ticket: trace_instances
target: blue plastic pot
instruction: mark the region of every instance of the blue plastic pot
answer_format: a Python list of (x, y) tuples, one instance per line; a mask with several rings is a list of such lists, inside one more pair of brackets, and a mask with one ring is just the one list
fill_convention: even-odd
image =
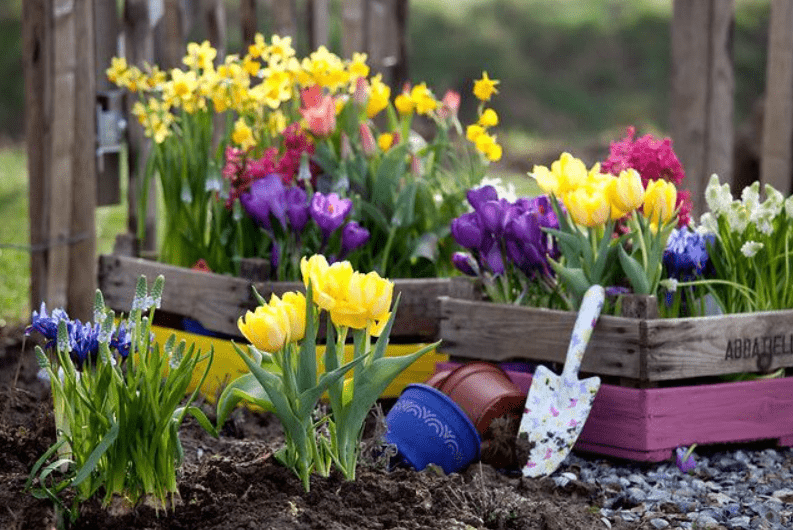
[(473, 424), (462, 409), (446, 395), (431, 386), (423, 384), (410, 384), (404, 390), (397, 401), (386, 416), (388, 431), (385, 437), (386, 442), (397, 446), (398, 458), (419, 471), (431, 464), (437, 464), (447, 474), (461, 470), (480, 457), (480, 438)]

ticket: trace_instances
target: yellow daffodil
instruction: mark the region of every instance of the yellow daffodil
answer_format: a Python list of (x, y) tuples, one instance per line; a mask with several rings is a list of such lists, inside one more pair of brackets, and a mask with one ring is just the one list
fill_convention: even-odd
[(266, 49), (266, 53), (268, 60), (285, 60), (295, 56), (295, 51), (292, 45), (292, 37), (281, 37), (277, 35), (273, 35), (271, 41), (271, 45)]
[(111, 59), (111, 66), (106, 70), (106, 74), (108, 79), (111, 83), (118, 84), (118, 82), (126, 73), (128, 69), (127, 60), (123, 57), (115, 57)]
[(371, 119), (388, 106), (389, 100), (390, 100), (391, 90), (389, 86), (382, 82), (382, 78), (381, 74), (378, 74), (370, 80), (370, 87), (369, 98), (367, 102), (366, 109), (367, 117)]
[(650, 181), (647, 186), (645, 192), (643, 214), (654, 224), (659, 225), (668, 222), (674, 218), (677, 198), (677, 191), (674, 184), (662, 179)]
[(498, 115), (495, 110), (488, 108), (483, 111), (479, 118), (478, 123), (481, 126), (486, 128), (491, 127), (498, 125), (499, 121)]
[(396, 96), (394, 101), (394, 105), (398, 112), (402, 115), (406, 115), (410, 114), (414, 111), (416, 106), (415, 103), (409, 94), (404, 92)]
[(473, 94), (481, 101), (489, 101), (492, 95), (498, 93), (496, 87), (501, 81), (490, 79), (486, 71), (484, 71), (481, 79), (475, 81), (473, 90)]
[(246, 150), (254, 146), (256, 142), (252, 130), (248, 125), (243, 118), (239, 118), (235, 123), (233, 132), (231, 136), (232, 142), (240, 146), (241, 149)]
[(370, 70), (369, 66), (366, 64), (367, 58), (367, 54), (363, 53), (358, 53), (354, 53), (351, 61), (348, 67), (349, 76), (353, 81), (360, 77), (368, 77)]
[(471, 124), (466, 129), (466, 139), (475, 144), (478, 137), (485, 133), (484, 129), (481, 125)]
[(207, 39), (200, 44), (192, 42), (187, 45), (187, 55), (183, 58), (182, 62), (191, 69), (207, 69), (213, 67), (213, 62), (217, 56), (217, 52), (210, 44)]
[(392, 147), (394, 140), (394, 135), (391, 133), (383, 133), (378, 136), (377, 142), (378, 146), (382, 151), (386, 151)]
[(432, 94), (425, 83), (420, 83), (412, 88), (411, 93), (411, 99), (415, 104), (416, 112), (421, 115), (426, 115), (437, 108), (439, 104)]

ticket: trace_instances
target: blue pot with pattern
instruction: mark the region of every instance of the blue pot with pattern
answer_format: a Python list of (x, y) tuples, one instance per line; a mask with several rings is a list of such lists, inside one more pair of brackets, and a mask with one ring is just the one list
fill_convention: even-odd
[(436, 464), (447, 474), (458, 471), (480, 458), (480, 437), (475, 427), (462, 409), (450, 398), (435, 388), (425, 384), (410, 384), (404, 390), (397, 401), (386, 416), (386, 422), (388, 429), (385, 439), (387, 443), (396, 445), (398, 458), (417, 470), (422, 470), (430, 464)]

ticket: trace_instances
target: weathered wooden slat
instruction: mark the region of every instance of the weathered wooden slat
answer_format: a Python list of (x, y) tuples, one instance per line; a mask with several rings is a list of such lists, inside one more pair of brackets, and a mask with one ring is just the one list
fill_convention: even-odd
[[(625, 318), (605, 315), (600, 317), (583, 362), (581, 371), (607, 376), (617, 376), (639, 383), (645, 383), (696, 378), (746, 372), (769, 372), (781, 367), (793, 367), (793, 310), (691, 318), (663, 319)], [(532, 361), (563, 362), (576, 313), (514, 306), (488, 302), (442, 299), (440, 337), (443, 341), (442, 350), (452, 356), (497, 361), (524, 359)]]
[(793, 310), (777, 311), (693, 318), (661, 319), (646, 321), (647, 331), (647, 380), (658, 381), (746, 372), (769, 372), (781, 367), (793, 366)]
[(365, 50), (366, 41), (365, 24), (366, 16), (365, 12), (367, 3), (362, 0), (343, 0), (342, 5), (342, 53), (345, 58), (351, 57), (354, 52), (361, 52)]
[(760, 182), (769, 184), (787, 196), (793, 189), (793, 0), (772, 0), (769, 33), (766, 75), (766, 86)]
[[(496, 304), (489, 302), (440, 298), (441, 313), (440, 336), (443, 342), (439, 350), (453, 357), (475, 358), (490, 361), (503, 361), (513, 359), (523, 359), (563, 363), (565, 358), (576, 315), (570, 312)], [(581, 366), (582, 372), (619, 376), (640, 379), (640, 329), (635, 320), (621, 317), (604, 316), (599, 319)]]
[[(254, 282), (244, 279), (225, 275), (196, 271), (143, 259), (112, 255), (100, 257), (99, 274), (99, 285), (108, 306), (118, 311), (129, 311), (138, 277), (143, 274), (150, 282), (161, 273), (165, 278), (165, 291), (162, 302), (161, 310), (197, 320), (206, 328), (212, 331), (238, 336), (237, 321), (246, 311), (255, 307), (257, 303), (251, 287), (255, 286), (259, 294), (268, 300), (271, 295), (297, 290), (304, 291), (302, 284), (298, 282)], [(446, 296), (471, 299), (478, 293), (474, 284), (466, 278), (448, 279), (396, 279), (394, 292), (401, 295), (400, 303), (391, 336), (392, 342), (422, 342), (434, 340), (439, 335), (440, 304), (437, 297)]]

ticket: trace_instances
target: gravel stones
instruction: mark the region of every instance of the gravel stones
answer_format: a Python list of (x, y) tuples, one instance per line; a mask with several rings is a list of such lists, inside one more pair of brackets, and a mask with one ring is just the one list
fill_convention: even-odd
[(602, 497), (600, 516), (616, 527), (627, 522), (632, 527), (653, 530), (688, 528), (700, 530), (708, 528), (721, 529), (772, 530), (793, 528), (793, 451), (789, 448), (770, 448), (758, 443), (757, 446), (740, 446), (736, 449), (698, 447), (695, 456), (698, 466), (690, 473), (682, 473), (672, 460), (655, 464), (607, 460), (596, 456), (572, 453), (553, 477), (557, 485), (577, 480), (595, 487)]

